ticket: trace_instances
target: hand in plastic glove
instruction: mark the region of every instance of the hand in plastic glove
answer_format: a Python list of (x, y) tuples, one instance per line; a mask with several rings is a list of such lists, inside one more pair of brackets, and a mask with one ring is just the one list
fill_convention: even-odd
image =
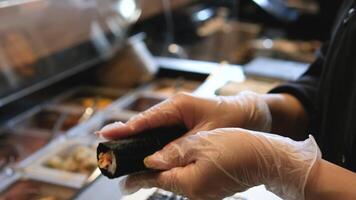
[(294, 141), (288, 138), (275, 135), (235, 128), (227, 128), (204, 132), (181, 138), (169, 144), (163, 149), (145, 159), (145, 163), (148, 167), (156, 169), (165, 170), (159, 173), (144, 173), (129, 176), (126, 181), (122, 183), (127, 190), (132, 192), (142, 187), (157, 187), (161, 188), (184, 195), (193, 200), (199, 199), (210, 200), (222, 199), (222, 198), (261, 184), (265, 184), (268, 189), (286, 200), (300, 200), (304, 199), (304, 188), (311, 169), (315, 162), (321, 159), (319, 150), (317, 145), (312, 137), (302, 142)]
[(98, 133), (102, 136), (110, 139), (114, 139), (137, 133), (143, 130), (163, 126), (182, 124), (186, 126), (189, 131), (188, 135), (203, 131), (226, 127), (239, 127), (262, 131), (266, 131), (270, 130), (271, 124), (271, 115), (268, 106), (260, 95), (250, 92), (243, 92), (238, 95), (233, 97), (228, 97), (202, 98), (191, 95), (185, 93), (181, 93), (161, 103), (138, 115), (125, 124), (119, 123), (111, 124), (105, 127)]

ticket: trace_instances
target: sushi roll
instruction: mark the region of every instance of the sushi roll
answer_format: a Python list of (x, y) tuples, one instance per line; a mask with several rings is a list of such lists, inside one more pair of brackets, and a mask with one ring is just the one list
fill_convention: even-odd
[(148, 170), (145, 166), (143, 161), (145, 157), (150, 155), (163, 148), (165, 145), (181, 136), (187, 132), (187, 129), (181, 126), (174, 126), (170, 127), (163, 127), (142, 131), (144, 132), (129, 137), (118, 140), (100, 143), (97, 148), (97, 154), (98, 166), (102, 173), (109, 178), (115, 178), (132, 173), (142, 171)]

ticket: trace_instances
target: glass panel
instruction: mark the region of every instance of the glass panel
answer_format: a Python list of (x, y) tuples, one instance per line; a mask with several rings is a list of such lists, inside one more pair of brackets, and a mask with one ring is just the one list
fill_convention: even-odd
[(1, 98), (47, 79), (60, 75), (65, 72), (92, 62), (109, 57), (114, 51), (118, 49), (123, 42), (127, 28), (132, 23), (136, 21), (140, 14), (136, 0), (28, 0), (24, 1), (14, 0), (0, 1), (0, 104), (3, 103)]

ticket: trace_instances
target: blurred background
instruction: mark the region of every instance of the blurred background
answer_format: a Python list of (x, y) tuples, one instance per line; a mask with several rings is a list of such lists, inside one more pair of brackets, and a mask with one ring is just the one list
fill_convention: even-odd
[[(44, 199), (48, 200), (89, 199), (186, 199), (156, 188), (138, 191), (135, 195), (122, 196), (116, 180), (111, 181), (101, 176), (96, 167), (96, 144), (102, 140), (95, 137), (93, 133), (105, 125), (117, 121), (126, 121), (137, 114), (181, 91), (190, 92), (201, 96), (234, 95), (243, 90), (250, 90), (259, 93), (265, 93), (282, 82), (295, 80), (304, 73), (316, 56), (323, 42), (328, 40), (341, 1), (301, 0), (109, 0), (0, 0), (0, 200), (17, 199)], [(228, 199), (280, 199), (260, 186), (238, 195)]]

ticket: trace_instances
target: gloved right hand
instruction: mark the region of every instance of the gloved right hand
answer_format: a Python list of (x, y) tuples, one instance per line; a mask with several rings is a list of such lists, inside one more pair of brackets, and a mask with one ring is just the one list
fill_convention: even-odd
[(305, 197), (305, 188), (311, 174), (311, 168), (321, 161), (321, 154), (317, 145), (312, 135), (305, 141), (295, 141), (288, 138), (266, 133), (259, 132), (236, 128), (224, 128), (210, 131), (205, 131), (192, 135), (186, 136), (172, 142), (159, 151), (145, 159), (145, 165), (150, 168), (163, 171), (149, 172), (134, 174), (127, 177), (120, 182), (121, 189), (128, 193), (134, 192), (143, 187), (157, 187), (186, 196), (192, 200), (217, 200), (232, 195), (237, 192), (241, 192), (258, 185), (263, 184), (271, 191), (286, 200), (303, 200)]
[(241, 92), (239, 95), (228, 97), (203, 98), (185, 93), (180, 93), (151, 108), (148, 110), (139, 114), (130, 120), (126, 124), (120, 123), (116, 123), (105, 126), (98, 134), (109, 139), (115, 139), (137, 133), (144, 130), (164, 126), (183, 124), (189, 131), (186, 135), (194, 134), (200, 131), (206, 131), (218, 128), (231, 127), (239, 127), (253, 130), (266, 132), (270, 131), (271, 125), (271, 115), (267, 104), (261, 96), (252, 92)]

